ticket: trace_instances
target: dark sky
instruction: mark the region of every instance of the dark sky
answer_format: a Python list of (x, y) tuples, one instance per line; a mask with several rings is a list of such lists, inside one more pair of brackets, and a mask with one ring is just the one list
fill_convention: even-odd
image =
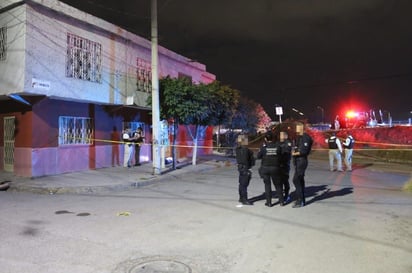
[[(158, 0), (159, 14), (159, 44), (178, 53), (207, 65), (208, 71), (216, 75), (218, 80), (239, 90), (244, 95), (263, 105), (268, 114), (274, 117), (274, 104), (282, 104), (285, 112), (295, 114), (289, 109), (296, 108), (315, 121), (320, 120), (321, 112), (317, 106), (324, 108), (326, 120), (330, 120), (345, 108), (357, 107), (361, 110), (377, 109), (390, 112), (395, 120), (406, 119), (412, 115), (412, 65), (412, 0), (346, 0), (342, 1), (320, 0)], [(120, 26), (146, 38), (150, 38), (150, 0), (64, 0), (64, 2)]]

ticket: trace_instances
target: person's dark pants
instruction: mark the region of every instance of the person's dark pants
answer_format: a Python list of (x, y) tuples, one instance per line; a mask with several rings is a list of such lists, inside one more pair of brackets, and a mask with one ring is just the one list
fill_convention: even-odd
[(308, 162), (306, 157), (296, 157), (294, 160), (295, 167), (295, 171), (293, 179), (293, 182), (296, 189), (296, 204), (300, 204), (305, 205), (305, 182), (304, 178), (306, 169), (308, 165)]
[(263, 179), (264, 185), (265, 183), (265, 191), (266, 203), (267, 205), (271, 205), (272, 195), (272, 189), (271, 187), (272, 181), (274, 185), (279, 199), (280, 204), (283, 204), (284, 200), (283, 195), (282, 183), (280, 177), (280, 170), (278, 167), (266, 166), (262, 166), (260, 169), (260, 174)]
[(280, 173), (281, 181), (281, 185), (282, 183), (283, 189), (284, 199), (286, 199), (288, 197), (290, 190), (289, 175), (290, 169), (288, 168), (281, 168)]
[(135, 146), (135, 164), (136, 166), (140, 165), (140, 148), (141, 148), (139, 144), (136, 143)]
[(247, 166), (243, 165), (238, 165), (239, 177), (239, 200), (240, 202), (245, 201), (249, 200), (248, 199), (247, 186), (248, 188), (251, 178), (251, 173)]

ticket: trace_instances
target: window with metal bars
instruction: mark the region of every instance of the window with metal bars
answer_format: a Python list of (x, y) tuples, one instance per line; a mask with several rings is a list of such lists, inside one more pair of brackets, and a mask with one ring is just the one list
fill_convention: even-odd
[(66, 76), (78, 79), (101, 83), (101, 57), (102, 59), (101, 51), (102, 47), (100, 43), (95, 42), (73, 34), (67, 33), (67, 47), (66, 70)]
[(93, 144), (93, 121), (91, 118), (81, 117), (59, 116), (59, 145), (88, 145)]
[(152, 91), (151, 76), (152, 78), (151, 67), (151, 63), (145, 60), (138, 58), (137, 57), (136, 63), (137, 71), (136, 69), (137, 75), (137, 91), (139, 91), (149, 93)]
[(5, 27), (0, 27), (0, 61), (2, 61), (6, 60), (7, 46), (7, 28)]

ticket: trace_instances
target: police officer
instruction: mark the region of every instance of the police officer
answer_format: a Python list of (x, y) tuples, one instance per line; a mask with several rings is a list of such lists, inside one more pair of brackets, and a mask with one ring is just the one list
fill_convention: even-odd
[(255, 164), (255, 159), (253, 153), (247, 146), (248, 142), (247, 137), (243, 135), (239, 135), (237, 139), (238, 144), (235, 150), (236, 158), (239, 174), (239, 189), (238, 187), (239, 195), (239, 202), (245, 205), (253, 205), (248, 199), (247, 188), (250, 182), (252, 174), (250, 170)]
[(335, 133), (333, 131), (331, 135), (327, 140), (326, 138), (325, 142), (328, 143), (329, 152), (329, 161), (330, 171), (334, 171), (334, 161), (336, 158), (337, 164), (337, 170), (341, 172), (343, 171), (342, 166), (342, 161), (341, 157), (342, 151), (342, 146), (340, 141), (339, 138), (337, 138)]
[(285, 131), (281, 131), (279, 136), (280, 146), (280, 152), (281, 156), (280, 163), (280, 177), (284, 192), (283, 191), (284, 197), (284, 202), (287, 203), (290, 201), (290, 195), (289, 197), (290, 187), (289, 180), (290, 164), (291, 158), (292, 144), (290, 140), (288, 138), (288, 133)]
[(265, 205), (271, 208), (272, 204), (272, 192), (271, 183), (273, 182), (278, 196), (280, 205), (283, 206), (284, 204), (284, 199), (282, 186), (280, 176), (280, 147), (279, 143), (273, 142), (273, 137), (272, 133), (267, 133), (265, 137), (266, 145), (263, 146), (258, 153), (257, 158), (262, 160), (261, 162), (261, 166), (259, 169), (259, 173), (262, 178), (265, 185), (265, 193), (266, 201)]
[(344, 160), (346, 168), (346, 171), (352, 171), (352, 159), (353, 149), (355, 141), (353, 137), (349, 131), (348, 134), (343, 144), (345, 156)]
[(134, 155), (135, 157), (135, 165), (133, 166), (139, 166), (141, 165), (140, 160), (140, 154), (141, 146), (143, 142), (144, 138), (143, 135), (143, 131), (142, 127), (139, 126), (135, 132), (133, 136), (135, 151)]
[(296, 130), (297, 138), (296, 138), (292, 153), (293, 163), (295, 167), (295, 171), (293, 179), (293, 182), (296, 189), (296, 201), (292, 208), (297, 208), (305, 206), (305, 182), (304, 178), (306, 169), (308, 165), (308, 160), (307, 158), (311, 150), (313, 142), (312, 138), (308, 134), (304, 132), (303, 124), (296, 124)]

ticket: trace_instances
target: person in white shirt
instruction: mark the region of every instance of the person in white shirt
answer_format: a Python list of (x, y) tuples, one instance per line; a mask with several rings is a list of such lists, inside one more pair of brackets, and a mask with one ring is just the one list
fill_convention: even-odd
[(346, 167), (346, 171), (352, 171), (352, 159), (353, 149), (355, 141), (353, 137), (349, 131), (347, 137), (343, 143), (344, 150), (345, 154), (344, 161)]
[(132, 165), (133, 151), (134, 148), (132, 144), (133, 139), (131, 137), (131, 133), (130, 128), (126, 127), (124, 131), (123, 132), (122, 138), (124, 142), (124, 157), (123, 166), (125, 167), (129, 167), (129, 169)]
[(342, 145), (339, 139), (340, 138), (337, 138), (335, 133), (332, 133), (330, 137), (324, 141), (328, 143), (329, 153), (329, 163), (330, 171), (334, 171), (334, 161), (336, 158), (337, 166), (337, 171), (343, 171), (342, 166), (342, 160), (341, 156), (342, 152)]

